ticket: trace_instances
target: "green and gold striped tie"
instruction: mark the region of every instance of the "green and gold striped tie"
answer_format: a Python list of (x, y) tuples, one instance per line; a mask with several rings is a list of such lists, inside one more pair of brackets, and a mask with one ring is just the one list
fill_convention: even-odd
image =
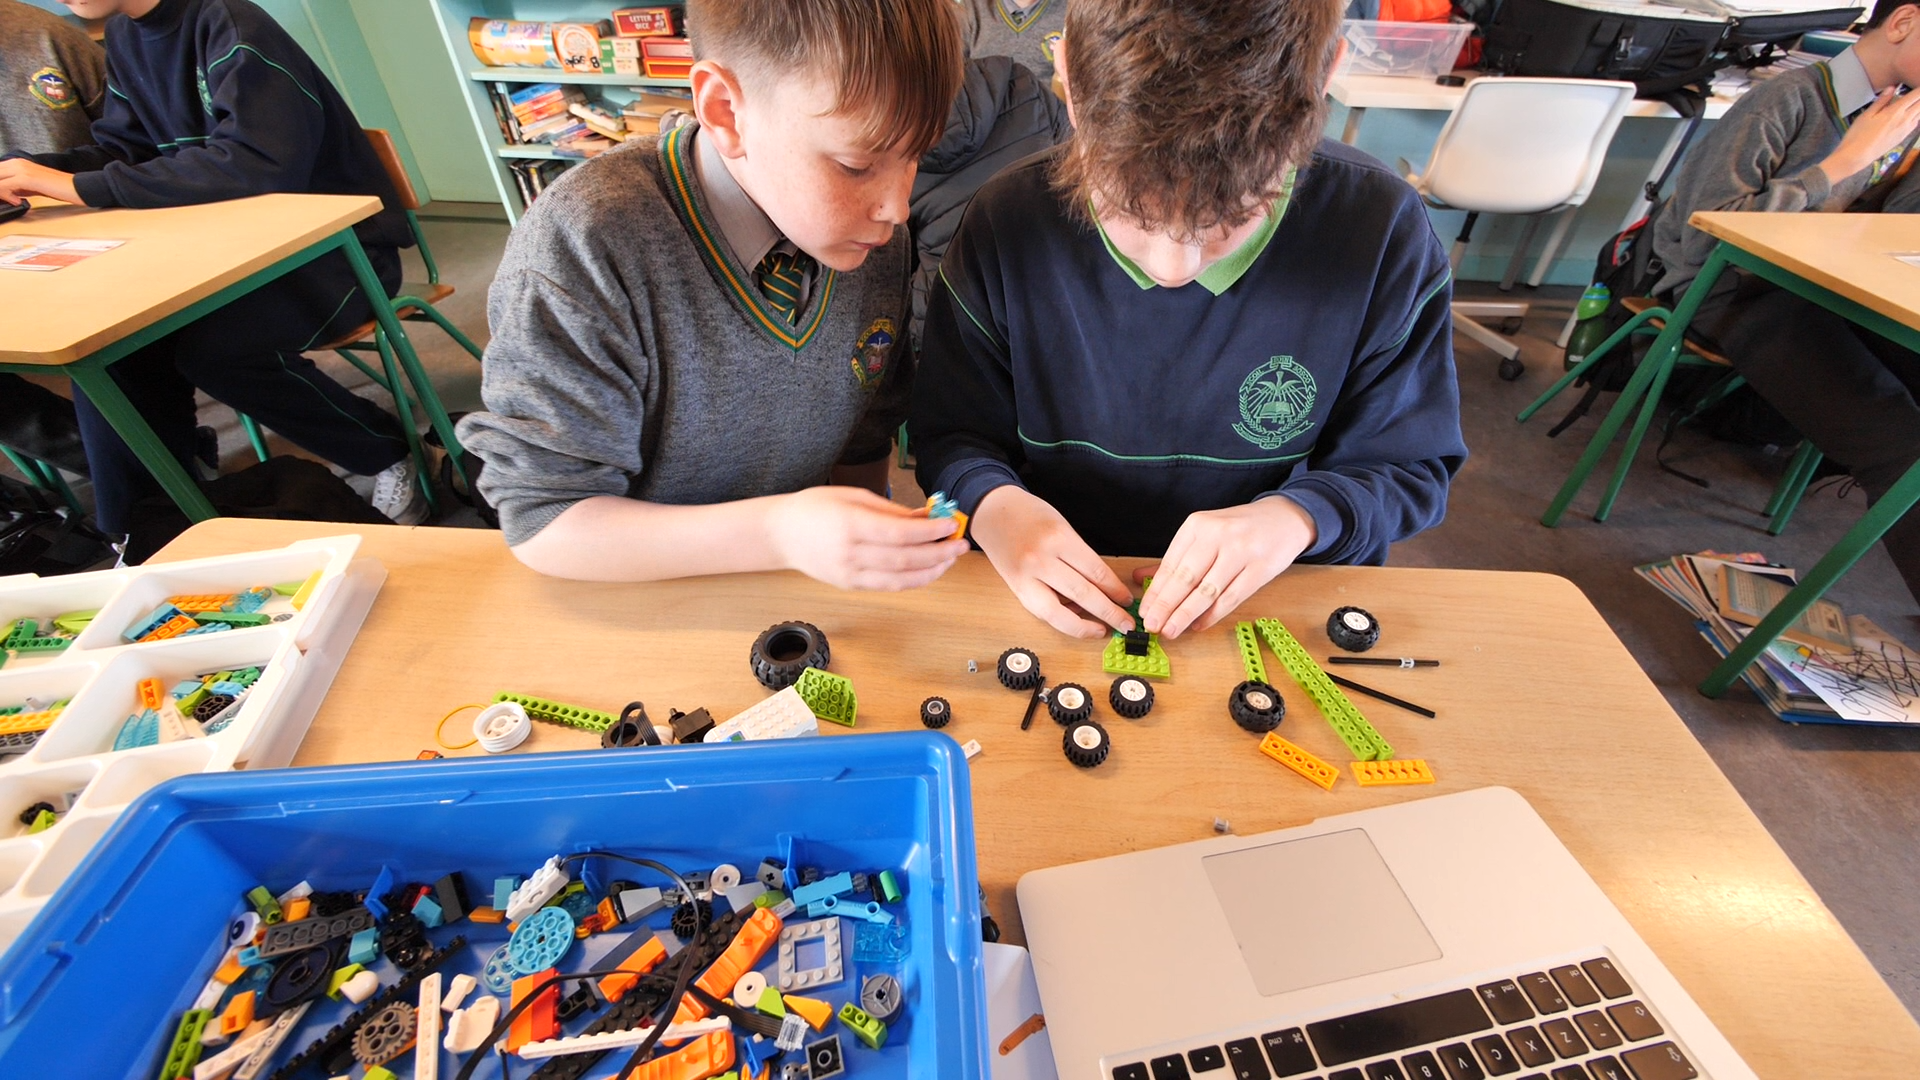
[(759, 263), (755, 273), (756, 284), (770, 306), (782, 316), (788, 324), (796, 324), (800, 313), (800, 299), (806, 275), (814, 268), (814, 259), (804, 254), (775, 249)]

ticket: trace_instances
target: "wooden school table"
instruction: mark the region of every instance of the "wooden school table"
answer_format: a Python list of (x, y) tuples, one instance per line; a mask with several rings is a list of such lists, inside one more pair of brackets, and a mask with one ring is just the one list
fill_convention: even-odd
[(381, 210), (380, 200), (371, 196), (275, 194), (164, 210), (92, 209), (39, 199), (27, 216), (0, 226), (0, 240), (10, 236), (123, 240), (123, 245), (53, 272), (0, 271), (0, 372), (68, 376), (90, 398), (191, 520), (215, 517), (214, 508), (105, 371), (109, 364), (331, 250), (343, 249), (389, 338), (407, 355), (406, 338), (351, 226)]
[[(859, 730), (917, 730), (919, 702), (936, 693), (953, 703), (952, 737), (983, 744), (971, 767), (979, 864), (989, 908), (1011, 942), (1023, 941), (1012, 888), (1019, 875), (1039, 867), (1212, 836), (1216, 816), (1243, 835), (1308, 822), (1314, 817), (1486, 785), (1510, 785), (1532, 803), (1760, 1076), (1777, 1079), (1909, 1077), (1920, 1058), (1920, 1029), (1588, 603), (1567, 580), (1533, 573), (1297, 567), (1263, 590), (1242, 613), (1281, 618), (1317, 659), (1329, 653), (1323, 625), (1333, 608), (1351, 603), (1372, 610), (1384, 627), (1378, 654), (1442, 659), (1438, 669), (1347, 669), (1359, 680), (1438, 711), (1434, 721), (1356, 698), (1401, 757), (1429, 759), (1440, 780), (1434, 787), (1359, 789), (1349, 773), (1326, 793), (1265, 758), (1225, 714), (1228, 692), (1244, 675), (1227, 625), (1169, 643), (1174, 677), (1156, 683), (1156, 708), (1140, 722), (1111, 716), (1097, 642), (1067, 640), (1023, 612), (982, 555), (968, 555), (934, 587), (901, 594), (848, 594), (794, 574), (741, 575), (635, 586), (543, 579), (515, 562), (497, 532), (217, 519), (192, 528), (157, 557), (180, 559), (277, 547), (301, 538), (356, 531), (390, 574), (295, 760), (297, 766), (404, 759), (434, 745), (433, 726), (450, 708), (508, 690), (614, 711), (639, 698), (655, 720), (703, 705), (719, 720), (767, 696), (748, 671), (749, 646), (773, 622), (805, 618), (829, 634), (834, 672), (851, 678), (859, 695)], [(1092, 691), (1115, 746), (1106, 765), (1082, 772), (1063, 759), (1060, 730), (1042, 711), (1029, 731), (1018, 730), (1028, 695), (1001, 689), (992, 671), (1000, 651), (1017, 644), (1036, 650), (1050, 682), (1077, 681)], [(1269, 671), (1290, 706), (1280, 733), (1345, 768), (1349, 757), (1307, 699), (1269, 657)], [(582, 732), (538, 724), (520, 752), (588, 748), (598, 741)], [(1499, 903), (1499, 881), (1527, 869), (1487, 866), (1488, 903)], [(470, 711), (448, 725), (449, 743), (470, 739)]]

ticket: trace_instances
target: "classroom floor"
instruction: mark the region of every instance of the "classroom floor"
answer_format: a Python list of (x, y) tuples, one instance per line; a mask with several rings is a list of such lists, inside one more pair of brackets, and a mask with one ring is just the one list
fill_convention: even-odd
[[(1920, 910), (1920, 765), (1920, 731), (1781, 724), (1741, 685), (1721, 701), (1707, 700), (1694, 689), (1714, 660), (1683, 611), (1631, 572), (1634, 565), (1697, 550), (1762, 551), (1778, 562), (1807, 569), (1865, 510), (1862, 492), (1840, 497), (1841, 481), (1828, 481), (1810, 492), (1784, 536), (1767, 537), (1760, 512), (1785, 466), (1786, 455), (1732, 446), (1683, 430), (1668, 451), (1668, 461), (1712, 484), (1706, 490), (1657, 469), (1646, 447), (1608, 523), (1590, 521), (1601, 474), (1555, 531), (1537, 521), (1593, 431), (1605, 404), (1556, 440), (1545, 435), (1574, 399), (1570, 393), (1523, 427), (1512, 417), (1560, 373), (1560, 352), (1551, 342), (1572, 307), (1576, 289), (1542, 289), (1520, 337), (1528, 372), (1515, 384), (1498, 380), (1494, 355), (1457, 338), (1463, 424), (1472, 456), (1453, 487), (1446, 523), (1394, 549), (1395, 565), (1537, 571), (1562, 575), (1581, 587), (1686, 723), (1908, 1007), (1920, 1015)], [(425, 226), (445, 279), (461, 290), (442, 309), (477, 340), (485, 341), (485, 294), (508, 232), (501, 223), (431, 216)], [(1829, 594), (1849, 611), (1863, 613), (1909, 643), (1920, 647), (1920, 610), (1882, 551), (1876, 548)], [(450, 411), (477, 407), (479, 366), (430, 326), (411, 335)], [(252, 460), (230, 411), (209, 403), (201, 418), (220, 432), (225, 467), (242, 468)], [(380, 393), (339, 361), (324, 361), (337, 378), (372, 396)], [(917, 504), (922, 499), (909, 473), (895, 476), (896, 497)], [(479, 526), (470, 509), (444, 515), (439, 524)], [(1461, 295), (1493, 294), (1492, 286), (1467, 284)]]

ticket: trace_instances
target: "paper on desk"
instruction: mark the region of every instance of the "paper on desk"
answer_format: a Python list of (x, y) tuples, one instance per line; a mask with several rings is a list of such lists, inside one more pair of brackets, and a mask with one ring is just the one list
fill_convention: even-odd
[(1001, 1051), (1008, 1038), (1042, 1011), (1029, 953), (1022, 947), (992, 943), (982, 943), (988, 1018), (988, 1047), (992, 1080), (1058, 1080), (1049, 1037), (1044, 1028), (1022, 1039), (1005, 1054)]
[(40, 272), (55, 271), (123, 245), (125, 240), (95, 239), (67, 239), (21, 235), (0, 238), (0, 269)]
[(1920, 253), (1893, 253), (1893, 257), (1897, 260), (1912, 266), (1920, 267)]
[(1920, 725), (1920, 656), (1860, 614), (1849, 619), (1853, 638), (1852, 649), (1816, 648), (1785, 640), (1773, 642), (1768, 651), (1846, 721)]

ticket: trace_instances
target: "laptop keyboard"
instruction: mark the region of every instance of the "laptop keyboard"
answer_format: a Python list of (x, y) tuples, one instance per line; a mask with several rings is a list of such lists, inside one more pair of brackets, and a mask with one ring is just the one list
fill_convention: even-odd
[(1481, 1080), (1511, 1076), (1516, 1080), (1694, 1080), (1700, 1074), (1613, 961), (1598, 958), (1279, 1030), (1115, 1066), (1110, 1080)]

